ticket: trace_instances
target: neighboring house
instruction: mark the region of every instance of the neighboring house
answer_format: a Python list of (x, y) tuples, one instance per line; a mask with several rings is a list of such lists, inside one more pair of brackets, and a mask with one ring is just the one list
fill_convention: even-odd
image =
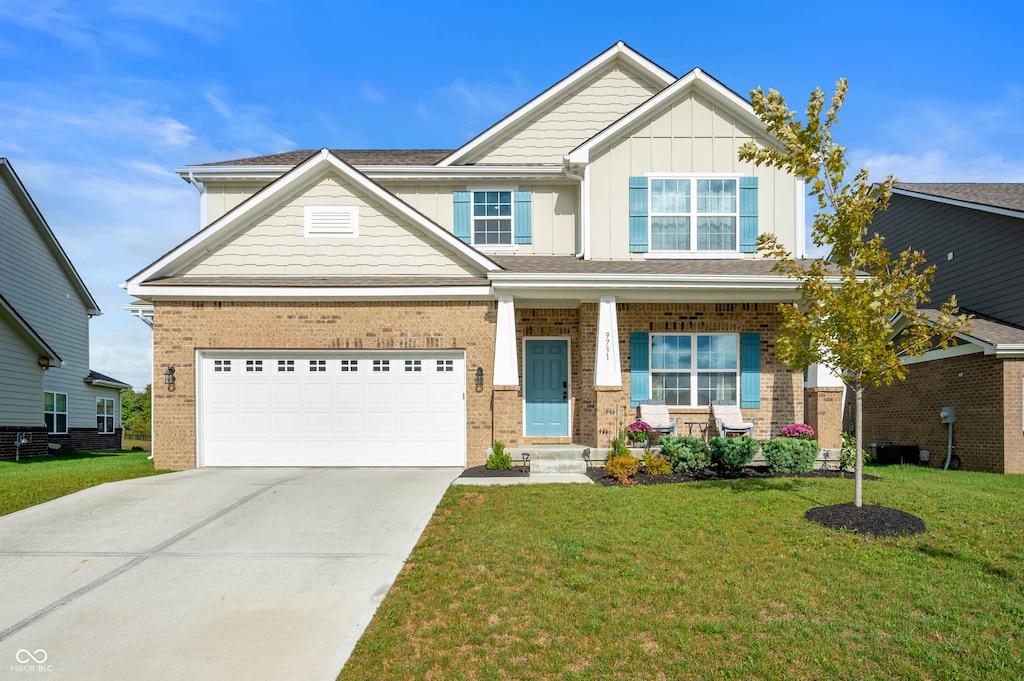
[(948, 451), (949, 429), (940, 416), (943, 407), (954, 406), (953, 451), (963, 469), (1007, 473), (1024, 473), (1024, 276), (1020, 264), (1024, 258), (1024, 184), (932, 184), (900, 183), (896, 187), (888, 209), (876, 215), (871, 228), (886, 238), (886, 247), (895, 254), (909, 247), (922, 252), (937, 269), (931, 293), (934, 308), (954, 294), (962, 311), (976, 315), (968, 332), (957, 337), (954, 346), (945, 351), (934, 349), (920, 358), (906, 360), (908, 376), (904, 382), (865, 392), (864, 433), (868, 441), (918, 446), (931, 452), (931, 466), (944, 466)]
[[(0, 158), (0, 341), (0, 459), (47, 453), (47, 443), (56, 443), (67, 449), (115, 449), (121, 447), (120, 390), (131, 386), (89, 370), (89, 319), (101, 311), (6, 158)], [(17, 448), (15, 440), (29, 440)]]
[[(619, 42), (456, 150), (310, 150), (177, 168), (179, 175), (200, 189), (203, 229), (125, 282), (134, 312), (154, 324), (154, 450), (158, 467), (237, 465), (478, 465), (495, 439), (510, 447), (565, 442), (605, 448), (640, 399), (664, 399), (681, 421), (707, 423), (710, 400), (738, 400), (745, 414), (757, 418), (757, 437), (777, 436), (781, 427), (804, 418), (803, 376), (782, 366), (773, 349), (780, 322), (777, 303), (796, 300), (793, 282), (772, 272), (772, 263), (754, 255), (758, 233), (774, 233), (795, 253), (804, 250), (804, 186), (790, 174), (737, 161), (737, 150), (746, 139), (775, 145), (746, 100), (697, 68), (679, 79)], [(172, 366), (174, 385), (164, 382)]]

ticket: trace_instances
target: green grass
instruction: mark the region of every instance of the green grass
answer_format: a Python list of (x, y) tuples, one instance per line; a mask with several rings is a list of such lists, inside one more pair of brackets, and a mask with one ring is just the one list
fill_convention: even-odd
[(929, 532), (914, 537), (874, 539), (823, 528), (802, 518), (809, 507), (852, 501), (853, 480), (792, 478), (758, 479), (628, 488), (558, 486), (452, 487), (338, 679), (1024, 679), (1024, 478), (907, 467), (871, 468), (882, 480), (865, 482), (865, 501), (903, 509), (925, 519)]
[(0, 461), (0, 515), (7, 514), (102, 483), (147, 476), (165, 472), (155, 470), (152, 461), (148, 461), (146, 452), (127, 453), (107, 452), (63, 452), (53, 457), (36, 457), (23, 459), (19, 461)]

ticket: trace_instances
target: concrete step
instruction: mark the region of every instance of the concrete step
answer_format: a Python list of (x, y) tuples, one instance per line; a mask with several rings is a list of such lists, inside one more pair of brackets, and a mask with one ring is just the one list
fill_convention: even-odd
[(562, 445), (539, 445), (508, 449), (514, 463), (521, 460), (523, 452), (528, 452), (530, 456), (530, 475), (552, 475), (585, 474), (587, 467), (583, 452), (588, 448), (580, 446)]

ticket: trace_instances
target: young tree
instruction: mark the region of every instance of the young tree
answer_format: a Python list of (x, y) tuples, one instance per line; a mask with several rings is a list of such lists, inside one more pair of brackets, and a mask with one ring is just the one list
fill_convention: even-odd
[[(925, 267), (924, 253), (907, 249), (893, 259), (879, 235), (867, 236), (874, 212), (886, 209), (896, 180), (890, 175), (880, 183), (870, 185), (868, 169), (861, 169), (851, 181), (846, 179), (845, 148), (832, 141), (832, 130), (847, 93), (847, 80), (840, 79), (826, 112), (824, 91), (817, 87), (810, 96), (805, 122), (798, 121), (778, 91), (758, 89), (751, 92), (753, 110), (782, 145), (782, 150), (748, 141), (740, 148), (739, 159), (786, 170), (807, 183), (809, 194), (817, 198), (819, 207), (812, 228), (813, 244), (831, 249), (827, 260), (798, 261), (772, 234), (761, 234), (757, 249), (766, 257), (778, 259), (774, 270), (797, 280), (801, 304), (781, 305), (782, 327), (776, 346), (779, 358), (790, 367), (801, 370), (816, 362), (838, 371), (855, 398), (855, 429), (857, 454), (855, 468), (855, 506), (862, 507), (862, 402), (864, 387), (889, 384), (906, 376), (902, 356), (918, 356), (937, 346), (946, 348), (955, 334), (964, 331), (969, 320), (958, 312), (954, 296), (942, 304), (938, 315), (929, 320), (917, 307), (927, 301), (935, 267)], [(905, 326), (894, 336), (894, 319), (899, 315)]]

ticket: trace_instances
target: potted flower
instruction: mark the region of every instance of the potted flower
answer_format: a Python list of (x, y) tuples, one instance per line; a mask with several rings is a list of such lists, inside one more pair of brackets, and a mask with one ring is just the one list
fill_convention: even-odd
[(812, 427), (806, 424), (800, 423), (796, 423), (785, 426), (782, 430), (781, 433), (783, 437), (807, 440), (813, 439), (815, 433)]
[(639, 419), (626, 426), (626, 434), (629, 440), (634, 443), (641, 443), (645, 442), (650, 438), (652, 431), (652, 427), (647, 423)]

